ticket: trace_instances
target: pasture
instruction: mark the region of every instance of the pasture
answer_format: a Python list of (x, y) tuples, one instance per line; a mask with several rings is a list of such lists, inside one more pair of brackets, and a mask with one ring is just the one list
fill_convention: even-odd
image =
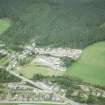
[(105, 42), (99, 42), (101, 43), (97, 43), (88, 47), (85, 49), (84, 50), (82, 55), (79, 61), (75, 63), (69, 68), (65, 74), (71, 76), (79, 78), (82, 80), (86, 82), (88, 82), (95, 85), (105, 86)]
[(55, 70), (46, 66), (43, 66), (39, 64), (30, 64), (32, 63), (28, 64), (24, 66), (21, 67), (18, 71), (18, 73), (20, 73), (24, 75), (26, 77), (31, 78), (35, 75), (33, 74), (41, 74), (45, 76), (51, 76), (56, 75), (54, 76), (58, 75), (62, 75), (64, 73), (58, 70)]

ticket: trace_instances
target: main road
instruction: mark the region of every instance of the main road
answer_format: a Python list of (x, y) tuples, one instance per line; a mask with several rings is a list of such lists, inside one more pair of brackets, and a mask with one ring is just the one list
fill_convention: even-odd
[[(4, 69), (12, 75), (13, 75), (28, 83), (29, 83), (39, 89), (47, 92), (48, 94), (49, 92), (49, 90), (41, 87), (41, 86), (38, 85), (33, 81), (20, 75), (13, 71), (9, 70), (8, 70), (5, 68), (0, 66), (0, 68), (3, 68)], [(65, 97), (58, 94), (54, 92), (52, 93), (54, 94), (62, 99), (64, 99), (66, 104), (71, 105), (87, 105), (85, 104), (81, 104), (73, 101)], [(41, 103), (43, 102), (39, 102), (37, 103)], [(20, 103), (19, 101), (18, 103)], [(35, 101), (34, 103), (36, 103)], [(1, 103), (1, 102), (0, 101), (0, 103)], [(24, 103), (24, 102), (23, 101), (23, 103)], [(63, 103), (62, 102), (62, 104), (63, 104)]]
[(4, 104), (9, 103), (13, 104), (11, 103), (16, 104), (14, 103), (19, 104), (23, 104), (21, 105), (26, 104), (24, 105), (29, 104), (46, 104), (50, 105), (48, 104), (55, 105), (67, 105), (64, 103), (56, 102), (52, 102), (40, 101), (23, 101), (25, 102), (21, 101), (8, 101), (4, 100), (6, 101), (0, 101), (0, 103)]

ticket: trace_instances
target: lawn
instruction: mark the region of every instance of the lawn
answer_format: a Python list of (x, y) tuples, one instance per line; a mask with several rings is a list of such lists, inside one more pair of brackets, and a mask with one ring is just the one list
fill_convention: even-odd
[(84, 50), (82, 55), (80, 59), (77, 63), (73, 64), (72, 67), (71, 67), (67, 70), (66, 75), (77, 77), (81, 79), (86, 82), (88, 82), (95, 85), (105, 86), (105, 42), (99, 42), (101, 43), (97, 43), (88, 47), (85, 49)]
[(0, 34), (1, 34), (7, 30), (11, 25), (11, 23), (9, 19), (5, 18), (4, 19), (0, 19)]
[(41, 74), (47, 76), (57, 75), (61, 75), (63, 73), (60, 71), (54, 70), (46, 66), (44, 66), (37, 64), (28, 64), (26, 65), (21, 67), (19, 71), (18, 72), (29, 78), (32, 78), (34, 74)]

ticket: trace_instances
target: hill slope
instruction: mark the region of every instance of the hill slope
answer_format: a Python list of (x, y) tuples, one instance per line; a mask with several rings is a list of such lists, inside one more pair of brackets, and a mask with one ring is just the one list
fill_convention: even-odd
[(60, 46), (64, 46), (77, 47), (82, 48), (88, 45), (97, 41), (104, 40), (105, 38), (105, 26), (104, 28), (105, 20), (105, 1), (103, 0), (0, 0), (0, 17), (3, 18), (5, 17), (13, 21), (12, 27), (8, 29), (4, 34), (0, 35), (0, 41), (1, 39), (4, 41), (9, 45), (13, 47), (21, 44), (25, 44), (25, 43), (35, 39), (37, 43), (37, 45), (47, 45)]

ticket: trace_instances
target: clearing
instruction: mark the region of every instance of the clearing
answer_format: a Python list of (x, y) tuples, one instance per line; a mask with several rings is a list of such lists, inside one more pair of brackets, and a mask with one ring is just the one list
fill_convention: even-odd
[(9, 19), (5, 18), (1, 19), (0, 20), (0, 34), (1, 34), (7, 30), (11, 25), (11, 23)]

